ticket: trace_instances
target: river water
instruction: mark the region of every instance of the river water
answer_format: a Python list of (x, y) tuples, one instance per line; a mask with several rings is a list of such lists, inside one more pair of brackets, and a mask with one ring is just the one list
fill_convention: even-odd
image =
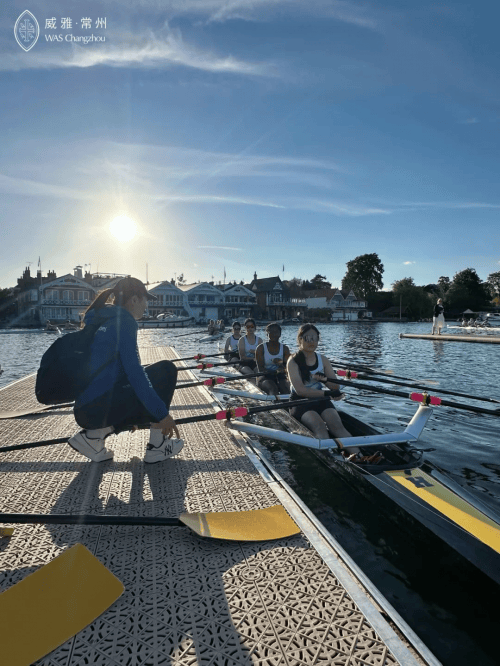
[[(275, 444), (266, 452), (275, 467), (336, 538), (420, 637), (444, 664), (456, 666), (493, 666), (499, 664), (498, 610), (500, 606), (500, 590), (471, 571), (456, 568), (441, 551), (436, 540), (422, 541), (420, 535), (412, 535), (401, 526), (395, 526), (388, 516), (320, 464), (310, 452), (295, 447)], [(398, 333), (430, 333), (431, 323), (360, 323), (320, 325), (321, 339), (319, 351), (334, 359), (362, 363), (403, 376), (437, 383), (428, 387), (431, 393), (440, 387), (500, 400), (500, 345), (400, 339)], [(500, 458), (499, 417), (437, 407), (420, 440), (423, 448), (435, 448), (424, 456), (500, 514)], [(401, 430), (416, 410), (416, 404), (401, 398), (348, 389), (342, 408), (382, 431)], [(4, 370), (0, 378), (0, 387), (36, 371), (42, 354), (54, 340), (54, 336), (40, 331), (17, 334), (0, 334), (0, 364)], [(185, 336), (186, 330), (139, 330), (139, 345), (144, 346), (174, 346), (181, 356), (217, 351), (217, 342), (196, 344), (205, 332)], [(296, 327), (284, 327), (282, 341), (295, 351)], [(494, 409), (497, 405), (444, 396), (455, 401)], [(347, 367), (338, 362), (334, 367)], [(392, 387), (404, 392), (404, 387)]]

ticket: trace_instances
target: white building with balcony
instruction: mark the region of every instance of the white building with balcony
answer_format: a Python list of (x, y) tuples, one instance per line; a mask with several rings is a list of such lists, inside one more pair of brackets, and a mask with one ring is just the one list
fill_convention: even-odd
[(93, 286), (77, 275), (66, 274), (38, 287), (38, 310), (40, 314), (40, 321), (43, 325), (48, 320), (60, 323), (70, 320), (79, 324), (83, 315), (95, 296), (98, 290)]
[(224, 305), (224, 294), (215, 286), (207, 282), (203, 282), (186, 285), (177, 285), (187, 298), (187, 304), (190, 309), (188, 311), (190, 315), (195, 317), (196, 320), (204, 322), (210, 319), (218, 320), (222, 316), (222, 312)]
[(218, 288), (223, 292), (224, 298), (224, 318), (231, 321), (237, 319), (251, 317), (256, 303), (256, 294), (243, 285), (235, 283), (223, 286), (219, 284)]
[(332, 321), (356, 321), (359, 319), (372, 317), (372, 312), (367, 310), (367, 301), (357, 298), (353, 291), (341, 290), (337, 289), (333, 297), (327, 303), (328, 307), (332, 310)]
[(171, 313), (178, 316), (196, 316), (191, 310), (188, 300), (188, 295), (180, 288), (170, 281), (166, 281), (154, 287), (147, 290), (156, 296), (158, 300), (152, 300), (148, 301), (148, 314), (156, 318), (159, 314), (167, 313)]

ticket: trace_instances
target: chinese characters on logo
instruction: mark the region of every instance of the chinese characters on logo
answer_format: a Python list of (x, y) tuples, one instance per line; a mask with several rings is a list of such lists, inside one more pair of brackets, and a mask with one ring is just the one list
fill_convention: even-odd
[[(51, 17), (45, 19), (45, 42), (79, 42), (85, 45), (91, 42), (106, 42), (106, 37), (102, 35), (96, 35), (87, 33), (82, 35), (75, 35), (67, 31), (80, 29), (81, 31), (96, 30), (103, 30), (107, 29), (107, 17), (82, 17), (78, 20), (75, 20), (71, 17)], [(31, 12), (25, 10), (16, 21), (14, 29), (14, 34), (17, 42), (25, 51), (29, 51), (35, 44), (39, 38), (40, 28), (36, 18)], [(56, 34), (51, 31), (63, 30), (64, 33)]]

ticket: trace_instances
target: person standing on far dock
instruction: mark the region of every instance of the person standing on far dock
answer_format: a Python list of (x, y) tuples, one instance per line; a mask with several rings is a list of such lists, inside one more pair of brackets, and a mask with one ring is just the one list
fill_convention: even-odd
[(443, 302), (441, 298), (439, 298), (436, 305), (434, 307), (434, 315), (433, 320), (432, 334), (433, 336), (436, 332), (439, 336), (441, 334), (441, 330), (445, 325), (444, 313), (444, 309)]
[[(105, 447), (105, 438), (139, 424), (150, 423), (150, 435), (144, 459), (145, 463), (157, 463), (179, 453), (183, 446), (175, 421), (168, 412), (177, 381), (177, 369), (173, 363), (167, 360), (155, 363), (146, 369), (142, 367), (137, 346), (137, 320), (141, 318), (146, 308), (148, 299), (157, 297), (148, 293), (141, 281), (130, 276), (119, 281), (114, 288), (105, 290), (96, 297), (85, 313), (85, 324), (100, 324), (91, 345), (89, 361), (92, 381), (75, 402), (74, 419), (83, 430), (69, 439), (69, 445), (92, 461), (99, 462), (113, 458), (113, 452)], [(113, 305), (106, 305), (109, 298), (113, 298)]]

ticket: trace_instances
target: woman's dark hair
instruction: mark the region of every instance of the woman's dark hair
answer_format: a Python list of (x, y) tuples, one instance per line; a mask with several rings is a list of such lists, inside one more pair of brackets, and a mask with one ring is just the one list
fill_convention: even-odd
[[(305, 356), (302, 350), (299, 350), (292, 356), (293, 360), (297, 363), (301, 377), (303, 382), (310, 380), (311, 375), (310, 371), (306, 363)], [(316, 331), (319, 340), (320, 333), (318, 329), (314, 325), (310, 323), (306, 323), (301, 326), (297, 334), (297, 342), (300, 346), (300, 339), (304, 337), (305, 334), (311, 330)]]
[(138, 279), (131, 277), (122, 278), (113, 288), (106, 289), (100, 292), (86, 310), (85, 315), (89, 312), (94, 309), (98, 310), (104, 308), (110, 296), (114, 296), (113, 305), (122, 306), (132, 297), (136, 294), (139, 298), (145, 296), (148, 298), (150, 297), (143, 283)]
[(275, 328), (279, 329), (281, 336), (282, 331), (281, 326), (276, 322), (270, 322), (266, 327), (266, 332), (268, 332), (272, 329)]
[(252, 318), (247, 318), (244, 323), (245, 327), (248, 323), (252, 323), (256, 328), (256, 323), (254, 319)]
[(234, 321), (232, 324), (232, 328), (235, 328), (233, 327), (238, 326), (241, 330), (241, 325), (239, 321)]

